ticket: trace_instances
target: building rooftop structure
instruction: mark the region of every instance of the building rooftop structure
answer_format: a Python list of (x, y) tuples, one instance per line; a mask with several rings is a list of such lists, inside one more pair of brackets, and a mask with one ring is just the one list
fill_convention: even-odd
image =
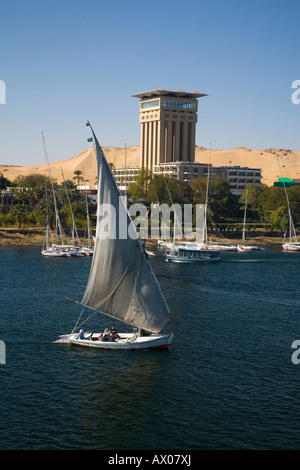
[(168, 97), (187, 98), (191, 99), (190, 98), (194, 99), (206, 96), (208, 96), (209, 95), (203, 93), (197, 92), (188, 92), (180, 90), (173, 91), (164, 89), (156, 89), (158, 90), (147, 91), (149, 92), (144, 92), (132, 95), (132, 97), (134, 97), (139, 98), (143, 100), (148, 99), (152, 99), (152, 98), (164, 96)]

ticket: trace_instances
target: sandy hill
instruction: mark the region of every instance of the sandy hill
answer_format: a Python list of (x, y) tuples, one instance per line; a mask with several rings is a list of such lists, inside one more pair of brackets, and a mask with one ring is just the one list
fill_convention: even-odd
[[(219, 150), (215, 149), (211, 151), (211, 163), (215, 166), (237, 166), (253, 168), (257, 168), (262, 170), (262, 183), (270, 186), (282, 176), (287, 178), (300, 179), (300, 152), (298, 149), (297, 151), (285, 149), (271, 149), (259, 150), (249, 149), (241, 147), (227, 150)], [(197, 162), (208, 162), (210, 150), (199, 147), (196, 147), (195, 158)], [(278, 164), (279, 159), (281, 170)]]
[[(289, 178), (300, 179), (300, 151), (296, 151), (281, 149), (272, 149), (258, 150), (242, 148), (236, 148), (232, 149), (224, 150), (211, 149), (211, 163), (215, 166), (233, 166), (237, 165), (242, 166), (262, 169), (262, 182), (270, 186), (281, 176), (278, 161), (279, 159), (282, 169), (282, 175)], [(76, 156), (68, 159), (55, 162), (50, 164), (52, 177), (59, 183), (62, 181), (62, 170), (64, 174), (64, 178), (72, 180), (74, 176), (74, 172), (78, 170), (82, 171), (89, 185), (94, 185), (96, 180), (96, 160), (93, 148), (89, 148)], [(4, 166), (0, 165), (0, 172), (7, 178), (12, 181), (20, 175), (23, 176), (35, 173), (48, 175), (48, 169), (47, 165), (37, 166)], [(103, 150), (109, 163), (113, 163), (115, 167), (125, 167), (125, 149), (117, 147), (103, 147)], [(138, 166), (139, 162), (140, 150), (139, 146), (126, 147), (126, 166)], [(196, 147), (195, 154), (196, 161), (200, 163), (208, 163), (210, 158), (210, 150), (200, 147)]]

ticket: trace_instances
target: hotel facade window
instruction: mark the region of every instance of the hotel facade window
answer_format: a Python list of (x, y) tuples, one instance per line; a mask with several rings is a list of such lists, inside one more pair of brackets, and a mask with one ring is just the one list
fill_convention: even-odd
[(151, 100), (153, 101), (143, 102), (141, 105), (142, 109), (155, 107), (159, 106), (159, 100)]
[(182, 101), (183, 102), (178, 101), (162, 99), (162, 106), (164, 107), (177, 108), (192, 109), (196, 109), (196, 103), (192, 102), (188, 102)]

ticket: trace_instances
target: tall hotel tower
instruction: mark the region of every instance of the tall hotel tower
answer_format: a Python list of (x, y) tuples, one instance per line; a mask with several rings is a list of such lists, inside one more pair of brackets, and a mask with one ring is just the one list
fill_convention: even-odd
[(202, 93), (157, 89), (159, 90), (150, 91), (133, 95), (132, 96), (140, 99), (140, 112), (141, 134), (140, 145), (141, 151), (140, 162), (140, 166), (154, 171), (154, 166), (162, 163), (177, 162), (181, 161), (186, 162), (195, 162), (195, 134), (197, 118), (198, 102), (196, 99), (208, 95)]

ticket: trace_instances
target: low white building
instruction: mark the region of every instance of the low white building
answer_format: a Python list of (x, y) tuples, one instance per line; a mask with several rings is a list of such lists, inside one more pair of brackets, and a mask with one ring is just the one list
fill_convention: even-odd
[[(209, 172), (210, 176), (219, 175), (226, 179), (230, 186), (232, 194), (239, 196), (242, 195), (247, 185), (260, 185), (262, 178), (261, 169), (236, 166), (227, 166), (215, 167), (210, 164)], [(187, 183), (190, 184), (193, 179), (200, 177), (207, 177), (208, 173), (208, 164), (204, 163), (190, 162), (183, 162), (175, 162), (161, 163), (154, 166), (154, 174), (163, 175), (169, 178), (174, 178)], [(113, 173), (121, 191), (127, 190), (130, 184), (135, 181), (140, 169), (139, 167), (124, 167), (122, 168), (113, 168)]]

